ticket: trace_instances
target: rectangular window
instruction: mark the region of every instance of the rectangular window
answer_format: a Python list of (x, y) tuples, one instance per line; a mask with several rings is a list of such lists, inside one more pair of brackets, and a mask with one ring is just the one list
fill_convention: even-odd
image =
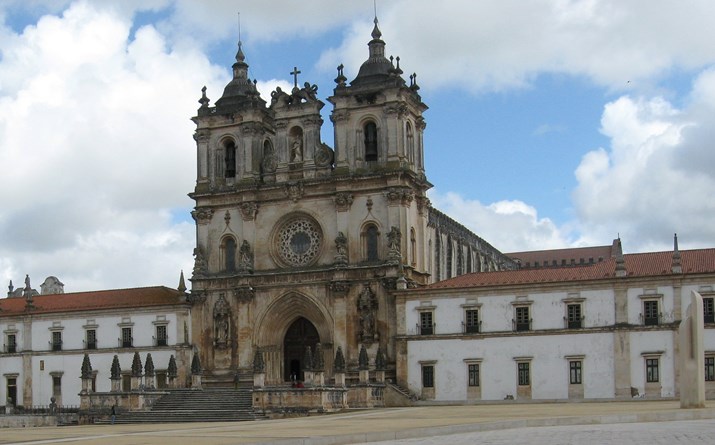
[(16, 353), (17, 351), (16, 342), (16, 338), (15, 334), (8, 334), (7, 337), (7, 341), (6, 352), (11, 353)]
[(573, 385), (574, 384), (582, 384), (582, 362), (579, 360), (569, 361), (570, 375), (569, 383)]
[(158, 325), (160, 326), (156, 326), (156, 340), (157, 346), (167, 346), (167, 326), (165, 325)]
[(420, 335), (430, 335), (434, 334), (433, 313), (430, 311), (421, 311), (420, 314)]
[(704, 323), (715, 323), (715, 298), (703, 298)]
[(468, 364), (468, 385), (471, 387), (476, 387), (480, 386), (480, 364)]
[(62, 332), (60, 331), (56, 331), (52, 332), (52, 350), (55, 351), (61, 351), (62, 349)]
[(422, 365), (422, 384), (423, 388), (434, 388), (434, 365)]
[(526, 331), (530, 330), (530, 326), (529, 307), (527, 306), (520, 306), (515, 308), (515, 325), (516, 331)]
[(61, 396), (61, 376), (55, 375), (56, 376), (52, 376), (52, 380), (53, 396), (57, 397)]
[(469, 309), (465, 311), (465, 333), (479, 333), (479, 313), (478, 309)]
[(648, 300), (644, 302), (644, 325), (659, 325), (659, 315), (658, 300)]
[(567, 329), (578, 329), (582, 327), (581, 304), (567, 304)]
[(122, 328), (122, 347), (126, 348), (133, 347), (132, 329), (131, 327), (126, 327)]
[(646, 359), (646, 382), (651, 383), (655, 382), (659, 382), (659, 359), (655, 358)]
[(705, 357), (705, 381), (715, 381), (715, 357), (711, 356), (707, 357)]
[(13, 377), (7, 377), (7, 399), (13, 406), (17, 406), (17, 379)]
[(96, 330), (94, 329), (90, 329), (86, 330), (86, 349), (97, 349)]
[(526, 386), (530, 385), (530, 362), (518, 362), (518, 386)]

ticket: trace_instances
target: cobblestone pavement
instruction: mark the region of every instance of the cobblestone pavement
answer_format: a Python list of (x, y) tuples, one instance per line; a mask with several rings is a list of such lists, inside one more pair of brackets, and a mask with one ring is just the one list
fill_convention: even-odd
[(545, 445), (564, 445), (577, 444), (581, 445), (598, 444), (657, 445), (689, 444), (687, 445), (715, 444), (715, 420), (700, 420), (696, 421), (682, 421), (570, 426), (523, 428), (448, 435), (416, 439), (409, 439), (371, 443), (371, 445), (438, 445), (446, 444), (453, 445), (509, 445), (516, 444)]

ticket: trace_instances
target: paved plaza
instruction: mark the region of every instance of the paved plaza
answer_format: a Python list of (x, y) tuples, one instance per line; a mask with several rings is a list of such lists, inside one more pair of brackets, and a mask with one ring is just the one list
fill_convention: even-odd
[(715, 403), (709, 402), (706, 408), (697, 410), (680, 410), (678, 401), (631, 401), (604, 403), (562, 403), (449, 406), (428, 406), (351, 411), (339, 414), (253, 422), (128, 425), (88, 425), (84, 426), (0, 429), (0, 445), (19, 444), (83, 444), (116, 445), (168, 443), (172, 445), (227, 444), (321, 445), (361, 443), (390, 444), (512, 444), (516, 443), (545, 444), (595, 443), (602, 444), (710, 444), (715, 433)]

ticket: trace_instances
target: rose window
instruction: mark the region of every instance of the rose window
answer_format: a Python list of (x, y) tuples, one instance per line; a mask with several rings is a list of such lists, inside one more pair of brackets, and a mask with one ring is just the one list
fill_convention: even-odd
[(317, 257), (320, 251), (321, 245), (321, 232), (319, 226), (311, 220), (306, 218), (298, 218), (290, 221), (283, 226), (279, 232), (277, 241), (278, 252), (282, 260), (289, 265), (294, 266), (305, 266), (311, 264)]

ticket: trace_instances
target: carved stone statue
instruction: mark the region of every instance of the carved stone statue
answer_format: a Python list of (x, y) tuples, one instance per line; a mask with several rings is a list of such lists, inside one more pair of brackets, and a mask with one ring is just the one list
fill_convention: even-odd
[(224, 294), (220, 294), (219, 298), (215, 303), (213, 312), (214, 324), (214, 345), (218, 348), (226, 348), (230, 343), (230, 307), (225, 298)]
[(390, 231), (387, 235), (388, 241), (388, 261), (395, 262), (400, 262), (401, 258), (400, 245), (401, 247), (401, 234), (400, 230), (396, 226), (392, 226)]
[(318, 147), (315, 153), (314, 157), (314, 161), (317, 167), (327, 167), (333, 164), (334, 156), (334, 152), (326, 143), (321, 143)]
[(200, 248), (196, 247), (193, 252), (195, 259), (193, 271), (193, 276), (203, 276), (207, 274), (208, 270), (207, 263), (204, 257)]
[(378, 305), (377, 298), (367, 283), (361, 292), (358, 298), (359, 330), (358, 337), (361, 342), (369, 344), (375, 341), (379, 338), (376, 327), (376, 313)]
[(303, 155), (302, 138), (298, 136), (293, 138), (290, 151), (290, 162), (303, 162)]
[(335, 260), (336, 264), (344, 265), (348, 263), (348, 251), (347, 249), (348, 245), (348, 241), (346, 237), (343, 232), (339, 232), (335, 240), (336, 251)]
[(254, 257), (250, 245), (247, 240), (243, 240), (243, 241), (239, 250), (239, 268), (244, 271), (253, 272), (253, 263)]

